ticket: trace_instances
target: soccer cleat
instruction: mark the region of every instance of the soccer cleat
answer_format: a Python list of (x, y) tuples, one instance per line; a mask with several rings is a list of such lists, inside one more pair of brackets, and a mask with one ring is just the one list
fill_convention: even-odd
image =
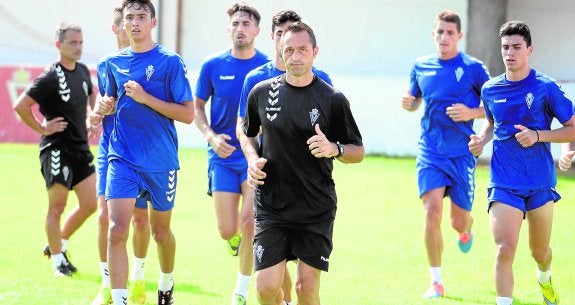
[(232, 301), (231, 305), (247, 305), (247, 301), (245, 297), (243, 295), (236, 293), (232, 295)]
[[(68, 258), (67, 253), (67, 251), (65, 251), (64, 250), (63, 255), (68, 265), (68, 269), (72, 272), (75, 273), (77, 272), (77, 268), (72, 264)], [(46, 256), (49, 260), (51, 257), (51, 250), (50, 252), (49, 246), (46, 246), (43, 251), (44, 256)]]
[(174, 286), (172, 286), (172, 288), (168, 291), (164, 292), (160, 290), (158, 290), (158, 305), (173, 305), (173, 294)]
[(238, 256), (239, 248), (241, 241), (241, 235), (237, 234), (239, 235), (234, 235), (232, 238), (227, 241), (229, 253), (233, 256)]
[(130, 283), (129, 292), (129, 300), (130, 304), (145, 304), (146, 298), (146, 292), (145, 281), (143, 280), (136, 280)]
[(462, 233), (459, 234), (458, 243), (459, 249), (464, 253), (468, 253), (471, 248), (473, 241), (473, 234), (470, 230), (466, 232)]
[(439, 298), (444, 296), (444, 288), (442, 284), (435, 282), (433, 282), (428, 289), (423, 295), (423, 299)]
[(69, 266), (66, 262), (62, 262), (54, 271), (54, 276), (58, 277), (62, 277), (66, 276), (70, 277), (72, 276), (72, 272), (69, 268)]
[(91, 305), (108, 305), (113, 304), (113, 302), (111, 294), (111, 288), (107, 287), (101, 287), (97, 294), (95, 298), (92, 302)]
[(543, 296), (543, 305), (555, 305), (559, 304), (559, 297), (550, 279), (549, 278), (549, 282), (544, 284), (539, 283)]

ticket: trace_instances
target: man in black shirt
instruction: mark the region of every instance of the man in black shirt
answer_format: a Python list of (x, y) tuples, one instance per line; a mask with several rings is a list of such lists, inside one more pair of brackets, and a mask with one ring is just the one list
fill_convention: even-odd
[[(94, 104), (96, 93), (93, 89), (88, 68), (83, 64), (77, 62), (82, 55), (83, 38), (80, 26), (69, 23), (62, 23), (57, 27), (55, 44), (59, 51), (59, 60), (44, 71), (25, 92), (20, 95), (14, 108), (23, 122), (41, 135), (40, 150), (41, 169), (48, 193), (49, 203), (45, 226), (49, 246), (44, 251), (44, 255), (51, 255), (55, 276), (69, 276), (77, 270), (67, 259), (65, 247), (70, 237), (96, 209), (97, 205), (95, 188), (96, 178), (93, 157), (88, 144), (88, 126), (87, 115)], [(73, 189), (77, 196), (79, 204), (67, 216), (61, 228), (60, 223), (61, 217), (66, 205), (68, 194)], [(40, 112), (46, 118), (42, 121), (33, 114), (32, 108), (35, 104), (39, 105)]]
[[(332, 178), (333, 157), (345, 163), (358, 163), (364, 158), (364, 150), (361, 137), (348, 103), (344, 95), (314, 75), (311, 68), (318, 51), (312, 29), (303, 22), (294, 22), (283, 32), (281, 50), (287, 73), (260, 83), (253, 88), (248, 97), (247, 112), (240, 141), (248, 162), (248, 183), (256, 190), (254, 252), (256, 276), (256, 290), (261, 304), (281, 304), (283, 293), (281, 289), (286, 261), (297, 258), (298, 277), (296, 287), (299, 302), (306, 304), (319, 304), (320, 272), (328, 270), (329, 258), (332, 248), (332, 237), (337, 201), (334, 182)], [(261, 127), (263, 133), (261, 148), (257, 143), (256, 139)]]

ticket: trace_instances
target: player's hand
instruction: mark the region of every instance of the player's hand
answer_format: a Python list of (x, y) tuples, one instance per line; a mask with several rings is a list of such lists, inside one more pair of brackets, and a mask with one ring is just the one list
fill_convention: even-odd
[(89, 125), (92, 126), (98, 126), (102, 124), (102, 121), (104, 117), (103, 115), (93, 112), (91, 113), (90, 114), (88, 119), (89, 121)]
[(227, 141), (231, 140), (230, 136), (226, 134), (218, 134), (210, 137), (208, 140), (214, 151), (218, 156), (222, 158), (226, 158), (230, 156), (236, 149), (237, 148), (227, 143)]
[(402, 95), (401, 99), (402, 103), (402, 107), (407, 110), (412, 111), (414, 108), (414, 106), (416, 98), (415, 97), (411, 95), (410, 90), (408, 90)]
[(112, 114), (116, 112), (116, 99), (113, 97), (105, 96), (98, 100), (97, 110), (96, 113), (100, 115), (108, 115)]
[(483, 140), (482, 138), (474, 134), (470, 136), (470, 140), (468, 144), (469, 151), (475, 156), (477, 157), (481, 155), (484, 147)]
[(144, 103), (145, 99), (145, 98), (147, 94), (140, 84), (132, 80), (130, 80), (124, 84), (125, 92), (126, 90), (126, 95), (130, 97), (139, 103)]
[(538, 142), (538, 136), (536, 131), (528, 129), (528, 128), (518, 124), (514, 125), (514, 127), (520, 131), (514, 135), (516, 139), (522, 147), (529, 147)]
[(91, 124), (90, 119), (88, 119), (87, 124), (88, 138), (96, 138), (99, 134), (101, 124), (99, 124), (95, 125)]
[(57, 117), (50, 120), (44, 120), (42, 124), (42, 126), (44, 130), (42, 134), (45, 136), (48, 136), (58, 132), (62, 132), (63, 131), (67, 128), (68, 122), (65, 121), (64, 117)]
[(473, 119), (473, 114), (471, 109), (464, 104), (462, 103), (456, 103), (446, 109), (446, 114), (455, 122), (465, 122)]
[(329, 141), (325, 135), (320, 129), (319, 124), (315, 124), (315, 128), (316, 134), (308, 139), (306, 143), (307, 143), (310, 151), (313, 156), (317, 158), (330, 158), (336, 156), (338, 153), (338, 149), (336, 144)]
[(259, 185), (263, 185), (264, 183), (263, 179), (268, 175), (262, 170), (268, 160), (264, 158), (259, 158), (253, 162), (249, 162), (248, 166), (247, 175), (248, 185), (253, 188), (257, 188)]
[(575, 151), (568, 151), (568, 152), (561, 155), (558, 161), (558, 165), (560, 170), (563, 171), (567, 171), (572, 165), (572, 160), (575, 155)]

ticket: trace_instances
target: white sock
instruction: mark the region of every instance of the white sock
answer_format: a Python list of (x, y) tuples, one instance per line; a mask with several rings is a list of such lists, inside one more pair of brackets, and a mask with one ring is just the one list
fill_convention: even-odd
[(108, 263), (106, 262), (100, 262), (99, 265), (100, 265), (100, 269), (102, 281), (102, 287), (107, 287), (107, 288), (111, 287), (111, 285), (109, 275)]
[(496, 304), (499, 305), (512, 305), (512, 302), (514, 300), (510, 297), (496, 297)]
[(292, 302), (288, 302), (284, 301), (285, 305), (292, 305)]
[(65, 252), (67, 247), (68, 241), (69, 240), (63, 239), (61, 241), (61, 251), (64, 252)]
[(127, 298), (128, 294), (127, 293), (127, 289), (111, 289), (111, 293), (113, 302), (113, 304), (118, 305), (126, 305), (127, 303)]
[(160, 290), (164, 292), (166, 292), (172, 289), (173, 285), (173, 272), (169, 273), (165, 273), (161, 272), (160, 277), (158, 284), (158, 290)]
[(65, 259), (62, 253), (57, 253), (59, 254), (52, 254), (51, 256), (51, 260), (53, 264), (53, 269), (56, 270), (65, 260)]
[(441, 269), (441, 267), (429, 267), (430, 276), (431, 278), (431, 282), (434, 283), (442, 284)]
[(234, 294), (239, 294), (247, 298), (248, 294), (248, 287), (251, 276), (249, 275), (244, 275), (238, 272), (237, 277), (236, 286), (234, 290)]
[(539, 283), (544, 284), (548, 282), (549, 282), (551, 275), (551, 269), (550, 269), (546, 271), (542, 271), (538, 269), (537, 270), (537, 275)]
[(144, 279), (144, 275), (145, 257), (143, 258), (139, 258), (135, 256), (133, 256), (132, 267), (131, 278), (129, 279), (133, 281), (138, 280), (142, 280)]

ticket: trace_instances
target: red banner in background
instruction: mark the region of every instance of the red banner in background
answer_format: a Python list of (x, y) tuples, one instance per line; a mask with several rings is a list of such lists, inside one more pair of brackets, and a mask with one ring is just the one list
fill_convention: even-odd
[[(0, 66), (0, 142), (31, 143), (39, 143), (40, 139), (40, 135), (34, 131), (24, 123), (20, 119), (13, 109), (13, 105), (17, 102), (18, 97), (33, 81), (38, 76), (44, 71), (45, 66)], [(94, 91), (97, 89), (96, 74), (95, 69), (90, 68), (93, 78)], [(34, 113), (40, 119), (44, 119), (40, 113), (37, 104), (33, 109)], [(97, 144), (97, 139), (91, 139), (89, 144)]]

